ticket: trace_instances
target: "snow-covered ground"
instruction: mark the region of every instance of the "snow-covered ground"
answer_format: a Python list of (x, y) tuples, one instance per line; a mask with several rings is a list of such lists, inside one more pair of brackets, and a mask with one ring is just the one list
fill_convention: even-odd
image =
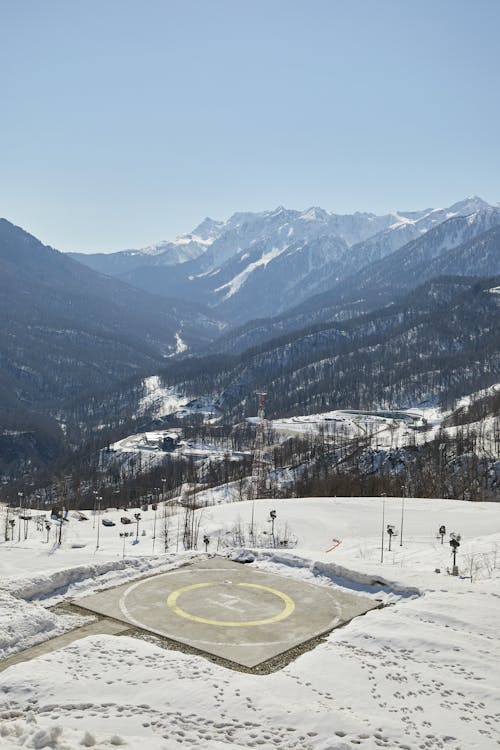
[[(270, 421), (269, 426), (279, 435), (324, 433), (326, 439), (334, 437), (337, 441), (369, 437), (372, 448), (386, 450), (411, 445), (421, 445), (435, 439), (441, 429), (452, 439), (460, 428), (451, 426), (443, 428), (443, 421), (453, 413), (434, 406), (422, 406), (394, 411), (368, 412), (349, 410), (336, 410), (324, 413), (298, 416)], [(495, 434), (496, 422), (492, 416), (479, 422), (467, 424), (464, 429), (481, 436), (481, 443), (476, 447), (479, 453), (492, 453), (495, 445)], [(483, 397), (497, 393), (500, 389), (500, 383), (463, 398), (457, 402), (457, 409), (464, 409)]]
[[(163, 386), (159, 376), (149, 376), (143, 380), (144, 394), (139, 403), (138, 415), (144, 414), (148, 410), (152, 410), (151, 417), (156, 418), (172, 414), (181, 417), (193, 414), (201, 414), (206, 418), (213, 418), (219, 415), (214, 399), (207, 397), (202, 397), (194, 399), (180, 394), (174, 386)], [(177, 353), (183, 351), (185, 347), (180, 336), (176, 333)]]
[(425, 406), (395, 411), (367, 412), (351, 410), (334, 410), (329, 412), (286, 418), (270, 421), (269, 426), (278, 434), (317, 434), (322, 432), (326, 438), (347, 439), (371, 437), (371, 447), (385, 449), (404, 446), (409, 443), (420, 444), (434, 439), (447, 413), (442, 412), (439, 408)]
[[(256, 528), (270, 531), (269, 510), (277, 510), (277, 526), (288, 524), (298, 538), (297, 548), (254, 551), (255, 566), (329, 587), (341, 586), (381, 598), (392, 605), (372, 612), (329, 634), (317, 647), (271, 675), (248, 675), (217, 666), (200, 656), (186, 655), (127, 637), (91, 636), (53, 653), (9, 668), (0, 675), (0, 748), (66, 748), (125, 746), (161, 750), (183, 746), (215, 749), (256, 747), (345, 750), (368, 748), (489, 750), (500, 745), (500, 680), (498, 676), (500, 603), (500, 504), (424, 499), (405, 499), (402, 547), (400, 534), (402, 502), (399, 498), (315, 498), (256, 501), (253, 508)], [(100, 527), (97, 548), (97, 523), (72, 518), (64, 527), (62, 548), (55, 546), (55, 528), (47, 544), (42, 533), (31, 529), (27, 540), (0, 543), (2, 645), (6, 654), (54, 634), (51, 620), (61, 618), (45, 608), (67, 597), (74, 598), (154, 571), (172, 568), (192, 553), (176, 553), (177, 505), (167, 515), (170, 544), (168, 554), (162, 554), (163, 509), (156, 512), (155, 556), (151, 554), (155, 512), (142, 513), (138, 539), (118, 536), (128, 526)], [(222, 538), (230, 539), (235, 524), (248, 531), (252, 512), (251, 502), (217, 504), (201, 510), (200, 534), (208, 533), (212, 552)], [(442, 524), (463, 536), (458, 555), (460, 577), (449, 576), (451, 553), (447, 535), (444, 546), (436, 533)], [(381, 563), (381, 531), (389, 523), (397, 527), (390, 554), (384, 533), (384, 559)], [(126, 513), (112, 509), (101, 515), (116, 521)]]
[(151, 376), (144, 379), (144, 386), (145, 392), (139, 404), (138, 412), (139, 416), (147, 410), (152, 410), (152, 418), (159, 417), (174, 412), (185, 405), (189, 399), (178, 394), (174, 387), (166, 387), (162, 385), (159, 376)]

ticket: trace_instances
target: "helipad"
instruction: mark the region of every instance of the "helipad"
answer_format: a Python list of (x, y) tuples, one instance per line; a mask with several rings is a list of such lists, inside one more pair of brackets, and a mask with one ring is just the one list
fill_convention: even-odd
[(265, 573), (224, 558), (206, 558), (166, 573), (121, 586), (74, 601), (79, 606), (243, 666), (252, 668), (333, 629), (378, 606), (377, 602), (341, 590), (315, 585), (273, 574)]

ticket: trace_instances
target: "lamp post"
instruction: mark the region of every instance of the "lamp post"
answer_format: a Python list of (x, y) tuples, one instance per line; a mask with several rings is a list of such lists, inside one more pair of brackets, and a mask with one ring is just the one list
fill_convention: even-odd
[(9, 506), (7, 503), (5, 506), (5, 525), (4, 534), (5, 540), (7, 543), (9, 536)]
[(156, 502), (153, 506), (154, 514), (153, 532), (152, 549), (153, 554), (154, 552), (155, 546), (156, 532), (156, 528), (157, 510), (157, 506)]
[(381, 557), (380, 562), (383, 563), (384, 559), (384, 543), (385, 521), (385, 500), (386, 496), (384, 492), (381, 494), (382, 500), (382, 515), (381, 538)]
[(94, 498), (93, 499), (93, 529), (95, 529), (96, 517), (96, 507), (97, 495), (99, 494), (97, 490), (94, 490), (93, 493)]
[(403, 534), (404, 514), (404, 509), (405, 501), (406, 489), (407, 489), (405, 485), (403, 485), (402, 488), (402, 499), (401, 516), (400, 537), (400, 546), (403, 546)]
[(394, 526), (388, 523), (387, 528), (387, 533), (389, 537), (389, 540), (388, 551), (391, 551), (391, 547), (392, 537), (394, 535), (395, 531)]
[(177, 531), (176, 548), (176, 552), (177, 554), (179, 550), (179, 546), (180, 526), (180, 511), (178, 503), (177, 505)]
[(19, 507), (18, 538), (18, 542), (20, 542), (21, 538), (21, 524), (20, 519), (22, 511), (22, 506), (23, 492), (18, 492), (19, 500)]
[[(100, 518), (101, 502), (102, 498), (100, 495), (96, 497), (98, 509), (97, 530), (96, 551), (99, 549), (100, 543)], [(95, 517), (95, 512), (94, 514), (94, 519)]]
[(456, 556), (457, 550), (460, 545), (461, 535), (454, 532), (450, 533), (450, 541), (449, 543), (452, 548), (453, 560), (453, 564), (452, 575), (458, 576), (458, 568), (456, 565)]
[(270, 513), (270, 518), (272, 526), (271, 531), (273, 542), (273, 546), (276, 546), (274, 530), (275, 526), (275, 520), (277, 516), (277, 514), (276, 510), (271, 510)]

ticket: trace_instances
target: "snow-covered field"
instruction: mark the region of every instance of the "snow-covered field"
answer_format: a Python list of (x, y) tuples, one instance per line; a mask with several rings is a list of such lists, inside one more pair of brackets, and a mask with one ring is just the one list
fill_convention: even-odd
[[(399, 498), (319, 498), (256, 501), (253, 512), (257, 529), (270, 531), (269, 511), (277, 510), (277, 527), (287, 524), (299, 540), (296, 549), (264, 549), (252, 553), (259, 568), (330, 587), (341, 586), (381, 598), (390, 606), (374, 611), (329, 634), (320, 645), (271, 675), (251, 675), (229, 670), (200, 657), (167, 650), (129, 637), (92, 636), (43, 657), (11, 667), (0, 674), (0, 748), (108, 748), (119, 746), (157, 750), (183, 746), (216, 749), (245, 747), (350, 750), (357, 748), (488, 750), (500, 746), (500, 679), (498, 675), (500, 603), (500, 504), (406, 498), (402, 542), (400, 534), (402, 502)], [(55, 528), (48, 543), (32, 527), (27, 540), (0, 543), (0, 609), (3, 655), (26, 647), (69, 627), (64, 618), (46, 609), (49, 605), (156, 571), (172, 568), (192, 553), (176, 552), (179, 515), (175, 506), (168, 517), (169, 551), (163, 555), (163, 511), (157, 511), (155, 552), (153, 556), (154, 512), (142, 513), (138, 536), (120, 537), (119, 532), (136, 526), (100, 527), (97, 550), (97, 522), (72, 519), (64, 526), (62, 547), (55, 545)], [(253, 506), (251, 502), (217, 504), (201, 510), (200, 534), (210, 535), (210, 552), (231, 540), (235, 525), (248, 531)], [(436, 533), (441, 524), (463, 536), (458, 558), (460, 577), (450, 576), (451, 554), (447, 535), (444, 546)], [(382, 513), (384, 523), (397, 527), (389, 553), (384, 533), (384, 560), (381, 564)], [(101, 515), (117, 521), (124, 511), (108, 510)]]

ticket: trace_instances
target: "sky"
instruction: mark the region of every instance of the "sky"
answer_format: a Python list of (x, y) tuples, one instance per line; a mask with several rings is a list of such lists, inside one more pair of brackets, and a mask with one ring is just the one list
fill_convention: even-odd
[(500, 120), (500, 3), (496, 0), (242, 0), (0, 0), (0, 214), (60, 250), (91, 252), (143, 247), (193, 229), (206, 216), (222, 220), (239, 210), (260, 211), (282, 206), (301, 209), (316, 205), (342, 214), (362, 210), (384, 213), (390, 210), (445, 206), (474, 193), (493, 203), (500, 201), (500, 140), (497, 133)]

